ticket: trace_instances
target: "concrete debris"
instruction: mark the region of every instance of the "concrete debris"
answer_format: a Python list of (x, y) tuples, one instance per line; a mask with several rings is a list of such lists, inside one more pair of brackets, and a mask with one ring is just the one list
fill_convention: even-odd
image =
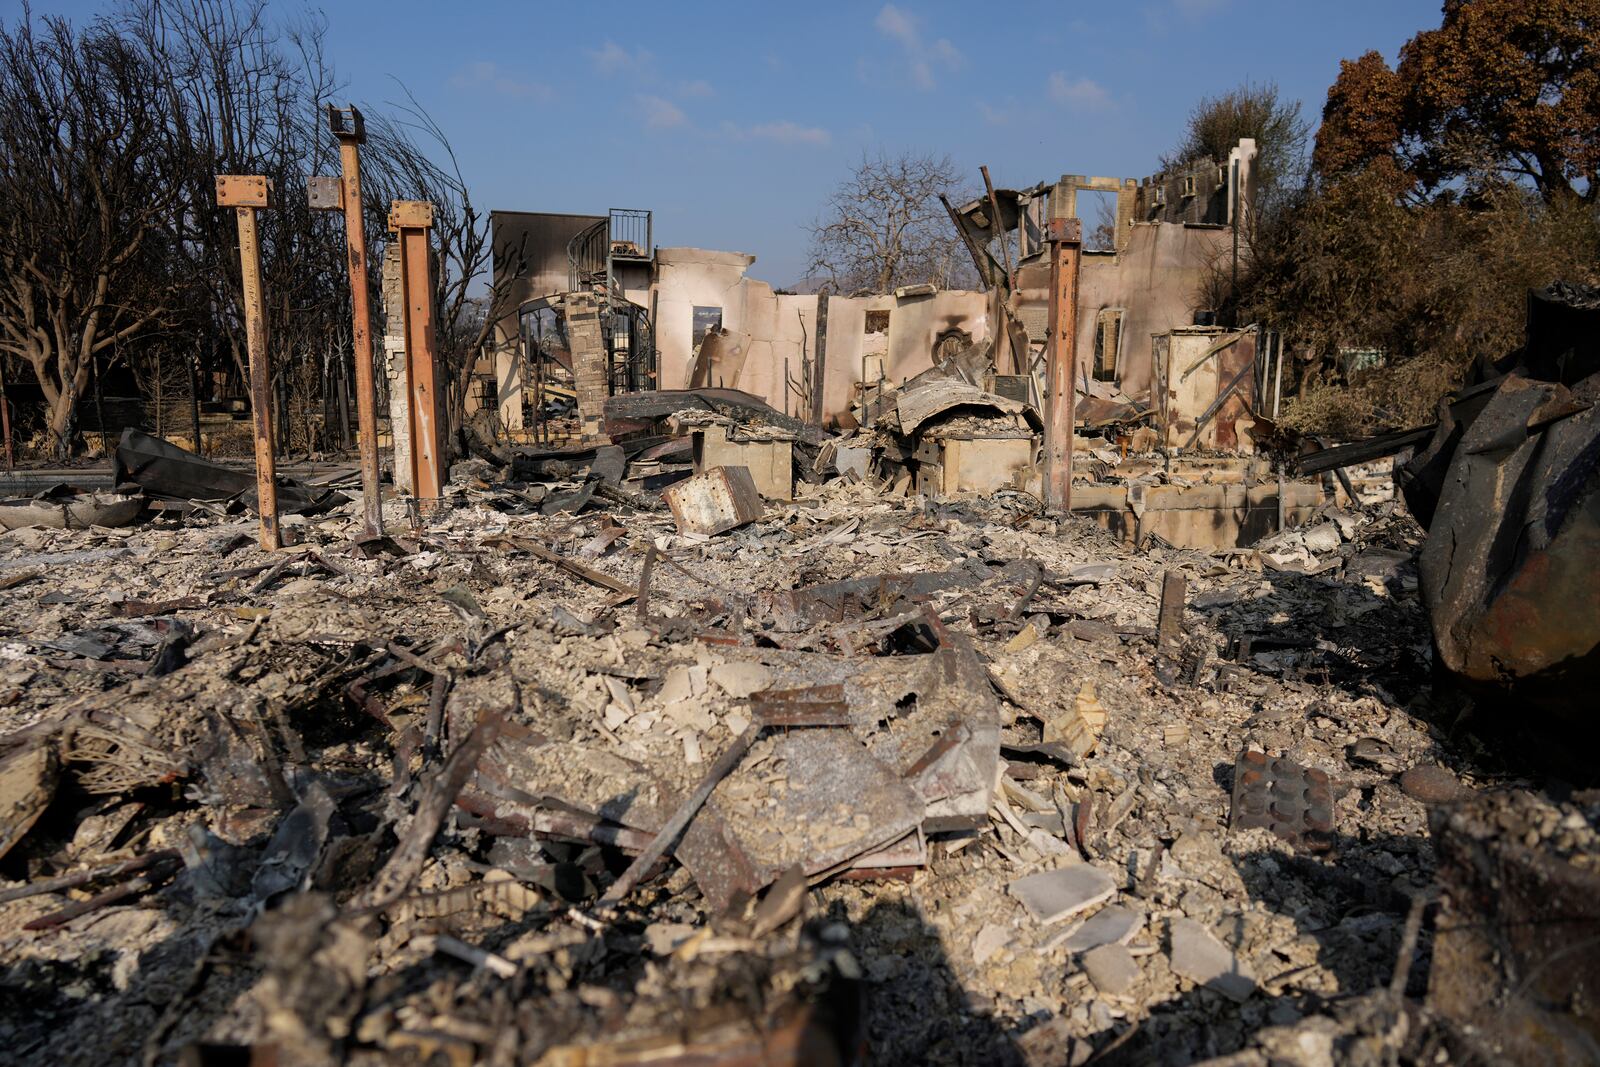
[(1284, 489), (1282, 531), (1259, 457), (1159, 457), (1107, 435), (1086, 448), (1083, 514), (1046, 515), (1033, 491), (1038, 399), (974, 345), (926, 375), (860, 398), (866, 426), (838, 436), (731, 389), (617, 394), (605, 406), (613, 437), (504, 446), (483, 433), (425, 515), (389, 501), (388, 535), (369, 535), (338, 471), (307, 481), (289, 549), (261, 551), (240, 508), (252, 483), (245, 470), (129, 440), (146, 482), (132, 527), (18, 528), (0, 536), (0, 945), (17, 1008), (0, 1025), (8, 1051), (29, 1062), (572, 1063), (707, 1062), (1198, 1062), (1207, 1057), (1375, 1047), (1391, 1062), (1422, 1063), (1440, 1047), (1515, 1050), (1523, 1022), (1571, 1049), (1588, 1049), (1581, 950), (1570, 968), (1544, 933), (1515, 933), (1529, 917), (1580, 944), (1599, 846), (1600, 804), (1578, 784), (1553, 799), (1503, 784), (1530, 780), (1469, 740), (1473, 714), (1438, 724), (1417, 562), (1422, 533), (1397, 500)]
[(1141, 976), (1140, 968), (1128, 949), (1123, 944), (1112, 943), (1099, 946), (1085, 953), (1082, 959), (1083, 969), (1097, 990), (1109, 996), (1123, 996), (1130, 992)]
[(1239, 1002), (1247, 1000), (1256, 990), (1256, 981), (1250, 967), (1222, 943), (1202, 924), (1185, 916), (1173, 920), (1170, 926), (1171, 969), (1175, 974)]
[(739, 661), (717, 664), (709, 669), (708, 679), (730, 697), (736, 699), (747, 698), (772, 686), (775, 677), (772, 671), (759, 663)]
[(41, 491), (30, 498), (0, 500), (0, 529), (17, 529), (28, 527), (84, 530), (94, 526), (111, 528), (128, 526), (146, 507), (145, 497), (134, 486), (135, 492), (101, 492), (61, 485)]
[(1015, 935), (1009, 928), (995, 923), (990, 923), (982, 927), (973, 943), (973, 960), (975, 964), (981, 966), (1014, 940)]
[(1070, 954), (1082, 953), (1110, 944), (1125, 945), (1146, 925), (1143, 914), (1121, 905), (1107, 905), (1049, 944), (1052, 949), (1059, 948)]

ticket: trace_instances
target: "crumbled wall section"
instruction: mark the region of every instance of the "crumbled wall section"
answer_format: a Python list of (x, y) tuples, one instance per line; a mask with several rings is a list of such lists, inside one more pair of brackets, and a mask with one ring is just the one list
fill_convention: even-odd
[(395, 486), (403, 492), (412, 493), (408, 405), (409, 387), (404, 334), (404, 316), (400, 272), (400, 256), (398, 242), (390, 242), (384, 251), (381, 282), (385, 329), (383, 338), (384, 370), (388, 387), (390, 432), (394, 447), (392, 474)]
[(579, 414), (582, 422), (582, 431), (585, 436), (600, 435), (604, 404), (609, 394), (606, 354), (596, 300), (585, 294), (574, 294), (565, 299), (565, 314)]
[[(748, 254), (664, 246), (657, 249), (655, 289), (649, 301), (656, 309), (661, 388), (685, 388), (696, 345), (691, 323), (695, 306), (720, 307), (724, 328), (749, 338), (747, 355), (736, 379), (722, 384), (760, 396), (778, 410), (791, 414), (809, 413), (809, 366), (816, 353), (817, 297), (812, 294), (778, 294), (767, 284), (744, 273), (756, 260)], [(823, 391), (823, 424), (835, 425), (849, 413), (864, 373), (873, 382), (880, 372), (895, 384), (931, 367), (933, 348), (940, 337), (956, 332), (979, 344), (989, 338), (987, 293), (940, 290), (936, 293), (830, 298)], [(867, 311), (889, 312), (887, 337), (869, 336), (866, 329)], [(864, 353), (879, 357), (863, 361)]]

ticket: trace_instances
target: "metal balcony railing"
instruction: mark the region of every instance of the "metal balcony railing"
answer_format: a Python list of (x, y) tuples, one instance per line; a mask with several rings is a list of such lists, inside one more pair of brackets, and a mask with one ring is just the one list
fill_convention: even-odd
[(609, 213), (609, 240), (610, 252), (613, 258), (643, 260), (651, 258), (653, 248), (653, 227), (652, 212), (648, 210), (612, 208)]

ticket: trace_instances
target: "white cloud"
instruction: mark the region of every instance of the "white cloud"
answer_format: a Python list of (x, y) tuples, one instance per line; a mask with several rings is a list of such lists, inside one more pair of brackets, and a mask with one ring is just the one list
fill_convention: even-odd
[(936, 69), (953, 70), (963, 65), (965, 58), (952, 42), (944, 37), (929, 41), (924, 36), (918, 19), (911, 13), (892, 4), (886, 4), (879, 12), (874, 23), (879, 32), (899, 44), (905, 55), (911, 80), (919, 89), (930, 90), (936, 86)]
[(699, 99), (712, 97), (715, 93), (710, 83), (702, 79), (697, 79), (680, 83), (677, 89), (677, 95), (686, 99)]
[(658, 96), (650, 95), (641, 95), (636, 98), (645, 124), (652, 128), (669, 128), (685, 125), (688, 118), (681, 109), (671, 102)]
[(831, 133), (822, 127), (805, 126), (789, 120), (776, 120), (743, 126), (727, 121), (721, 124), (721, 132), (731, 140), (765, 140), (784, 145), (825, 145), (831, 143)]
[(913, 16), (891, 4), (886, 4), (881, 10), (875, 21), (876, 27), (885, 34), (898, 40), (908, 48), (917, 47), (920, 43), (920, 34)]
[(1051, 99), (1056, 103), (1080, 110), (1099, 110), (1110, 106), (1112, 102), (1110, 94), (1107, 89), (1091, 79), (1084, 77), (1070, 80), (1065, 73), (1057, 71), (1050, 75), (1048, 81), (1048, 92)]
[(802, 144), (825, 145), (832, 139), (826, 128), (803, 126), (788, 120), (781, 120), (757, 124), (749, 128), (748, 132), (751, 137), (770, 140), (783, 144)]
[(546, 103), (556, 95), (551, 87), (539, 83), (522, 81), (509, 76), (494, 63), (487, 61), (478, 61), (468, 65), (451, 77), (448, 83), (455, 89), (477, 91), (487, 90), (499, 96), (520, 100), (534, 100)]
[(631, 51), (608, 38), (599, 50), (590, 50), (588, 54), (597, 71), (604, 75), (627, 74), (639, 77), (647, 76), (653, 68), (654, 57), (648, 50), (641, 48)]

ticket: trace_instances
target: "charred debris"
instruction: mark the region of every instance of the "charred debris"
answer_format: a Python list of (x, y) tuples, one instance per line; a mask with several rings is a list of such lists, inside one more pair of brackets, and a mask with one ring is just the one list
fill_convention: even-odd
[[(714, 327), (695, 359), (692, 388), (572, 393), (575, 432), (519, 442), (468, 426), (473, 456), (444, 469), (421, 419), (395, 456), (410, 485), (372, 511), (355, 475), (298, 480), (213, 461), (131, 430), (117, 448), (111, 492), (57, 488), (1, 505), (0, 954), (4, 1047), (20, 1061), (216, 1064), (1283, 1063), (1593, 1062), (1600, 1040), (1591, 987), (1600, 971), (1600, 795), (1559, 755), (1507, 755), (1478, 732), (1493, 726), (1588, 737), (1597, 649), (1597, 296), (1568, 286), (1532, 294), (1526, 346), (1443, 403), (1438, 425), (1327, 450), (1271, 451), (1269, 334), (1244, 330), (1175, 331), (1139, 397), (1074, 373), (1073, 308), (1032, 341), (1024, 291), (1042, 272), (1074, 270), (1075, 230), (1045, 224), (1014, 270), (984, 262), (1001, 341), (941, 344), (924, 372), (856, 392), (847, 430), (717, 382), (743, 342)], [(996, 227), (1029, 228), (1044, 187), (950, 210), (975, 247)], [(1577, 784), (1528, 787), (1552, 763)], [(1133, 227), (1143, 187), (1122, 185)]]

